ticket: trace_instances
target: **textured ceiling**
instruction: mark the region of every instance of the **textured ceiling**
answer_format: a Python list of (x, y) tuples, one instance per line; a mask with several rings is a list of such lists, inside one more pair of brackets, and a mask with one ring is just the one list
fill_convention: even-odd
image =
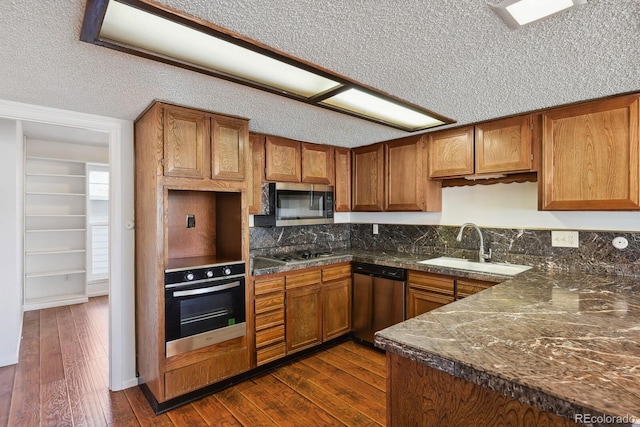
[[(198, 17), (457, 120), (459, 125), (557, 105), (631, 91), (640, 91), (640, 0), (591, 0), (585, 5), (513, 32), (490, 9), (486, 0), (281, 0), (259, 1), (223, 0), (161, 0), (163, 4)], [(188, 71), (78, 41), (85, 4), (83, 0), (0, 0), (0, 99), (47, 106), (129, 120), (133, 120), (155, 99), (251, 118), (250, 130), (316, 142), (347, 146), (357, 146), (406, 135), (406, 133)]]

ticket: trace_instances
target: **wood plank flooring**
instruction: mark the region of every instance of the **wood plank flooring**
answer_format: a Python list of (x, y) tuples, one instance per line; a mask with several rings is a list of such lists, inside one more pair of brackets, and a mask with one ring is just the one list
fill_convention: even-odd
[(385, 426), (386, 402), (386, 367), (384, 355), (354, 342), (347, 342), (272, 371), (215, 394), (156, 416), (138, 387), (116, 392), (108, 391), (108, 297), (97, 297), (84, 304), (28, 312), (24, 314), (23, 337), (18, 364), (0, 368), (0, 426), (292, 426)]

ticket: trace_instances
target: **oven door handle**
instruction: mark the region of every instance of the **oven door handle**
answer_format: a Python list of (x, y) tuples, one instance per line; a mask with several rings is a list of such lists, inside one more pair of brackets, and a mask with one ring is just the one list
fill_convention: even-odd
[(216, 292), (233, 288), (240, 286), (240, 282), (238, 281), (232, 283), (204, 288), (192, 289), (194, 290), (174, 291), (173, 293), (173, 297), (183, 297), (188, 296), (199, 295)]

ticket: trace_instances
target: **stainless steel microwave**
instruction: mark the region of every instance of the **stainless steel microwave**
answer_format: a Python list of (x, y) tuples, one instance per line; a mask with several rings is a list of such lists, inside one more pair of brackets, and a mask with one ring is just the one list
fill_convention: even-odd
[(254, 226), (259, 227), (290, 226), (296, 225), (325, 224), (334, 222), (334, 191), (332, 186), (315, 184), (279, 183), (269, 183), (268, 211), (267, 215), (254, 215)]

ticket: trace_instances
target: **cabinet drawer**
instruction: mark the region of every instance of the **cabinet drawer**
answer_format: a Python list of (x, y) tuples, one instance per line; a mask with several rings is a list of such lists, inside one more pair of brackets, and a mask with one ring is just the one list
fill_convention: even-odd
[(260, 348), (272, 344), (279, 342), (284, 342), (285, 336), (285, 329), (284, 325), (274, 327), (256, 332), (256, 348)]
[(351, 267), (350, 263), (345, 265), (341, 265), (329, 267), (322, 268), (322, 281), (325, 282), (342, 278), (346, 277), (350, 277), (351, 273)]
[(284, 307), (284, 292), (274, 292), (274, 293), (263, 295), (255, 299), (255, 313), (258, 314), (267, 312), (276, 309)]
[(495, 283), (478, 281), (465, 280), (457, 279), (456, 282), (456, 298), (458, 299), (466, 297), (472, 295), (495, 285)]
[(286, 354), (286, 345), (283, 341), (282, 343), (275, 344), (270, 346), (259, 349), (256, 351), (257, 361), (257, 366), (276, 360), (285, 356)]
[(256, 279), (254, 283), (254, 291), (255, 295), (260, 295), (272, 292), (284, 290), (284, 277), (276, 277), (278, 278), (262, 279)]
[(321, 269), (316, 270), (308, 271), (301, 273), (287, 275), (285, 281), (287, 290), (294, 288), (321, 283)]
[(408, 286), (416, 288), (453, 296), (454, 292), (454, 279), (450, 277), (435, 275), (412, 271), (408, 271)]
[(285, 313), (284, 312), (284, 308), (280, 308), (274, 311), (271, 311), (256, 315), (256, 331), (260, 331), (272, 327), (284, 324)]

